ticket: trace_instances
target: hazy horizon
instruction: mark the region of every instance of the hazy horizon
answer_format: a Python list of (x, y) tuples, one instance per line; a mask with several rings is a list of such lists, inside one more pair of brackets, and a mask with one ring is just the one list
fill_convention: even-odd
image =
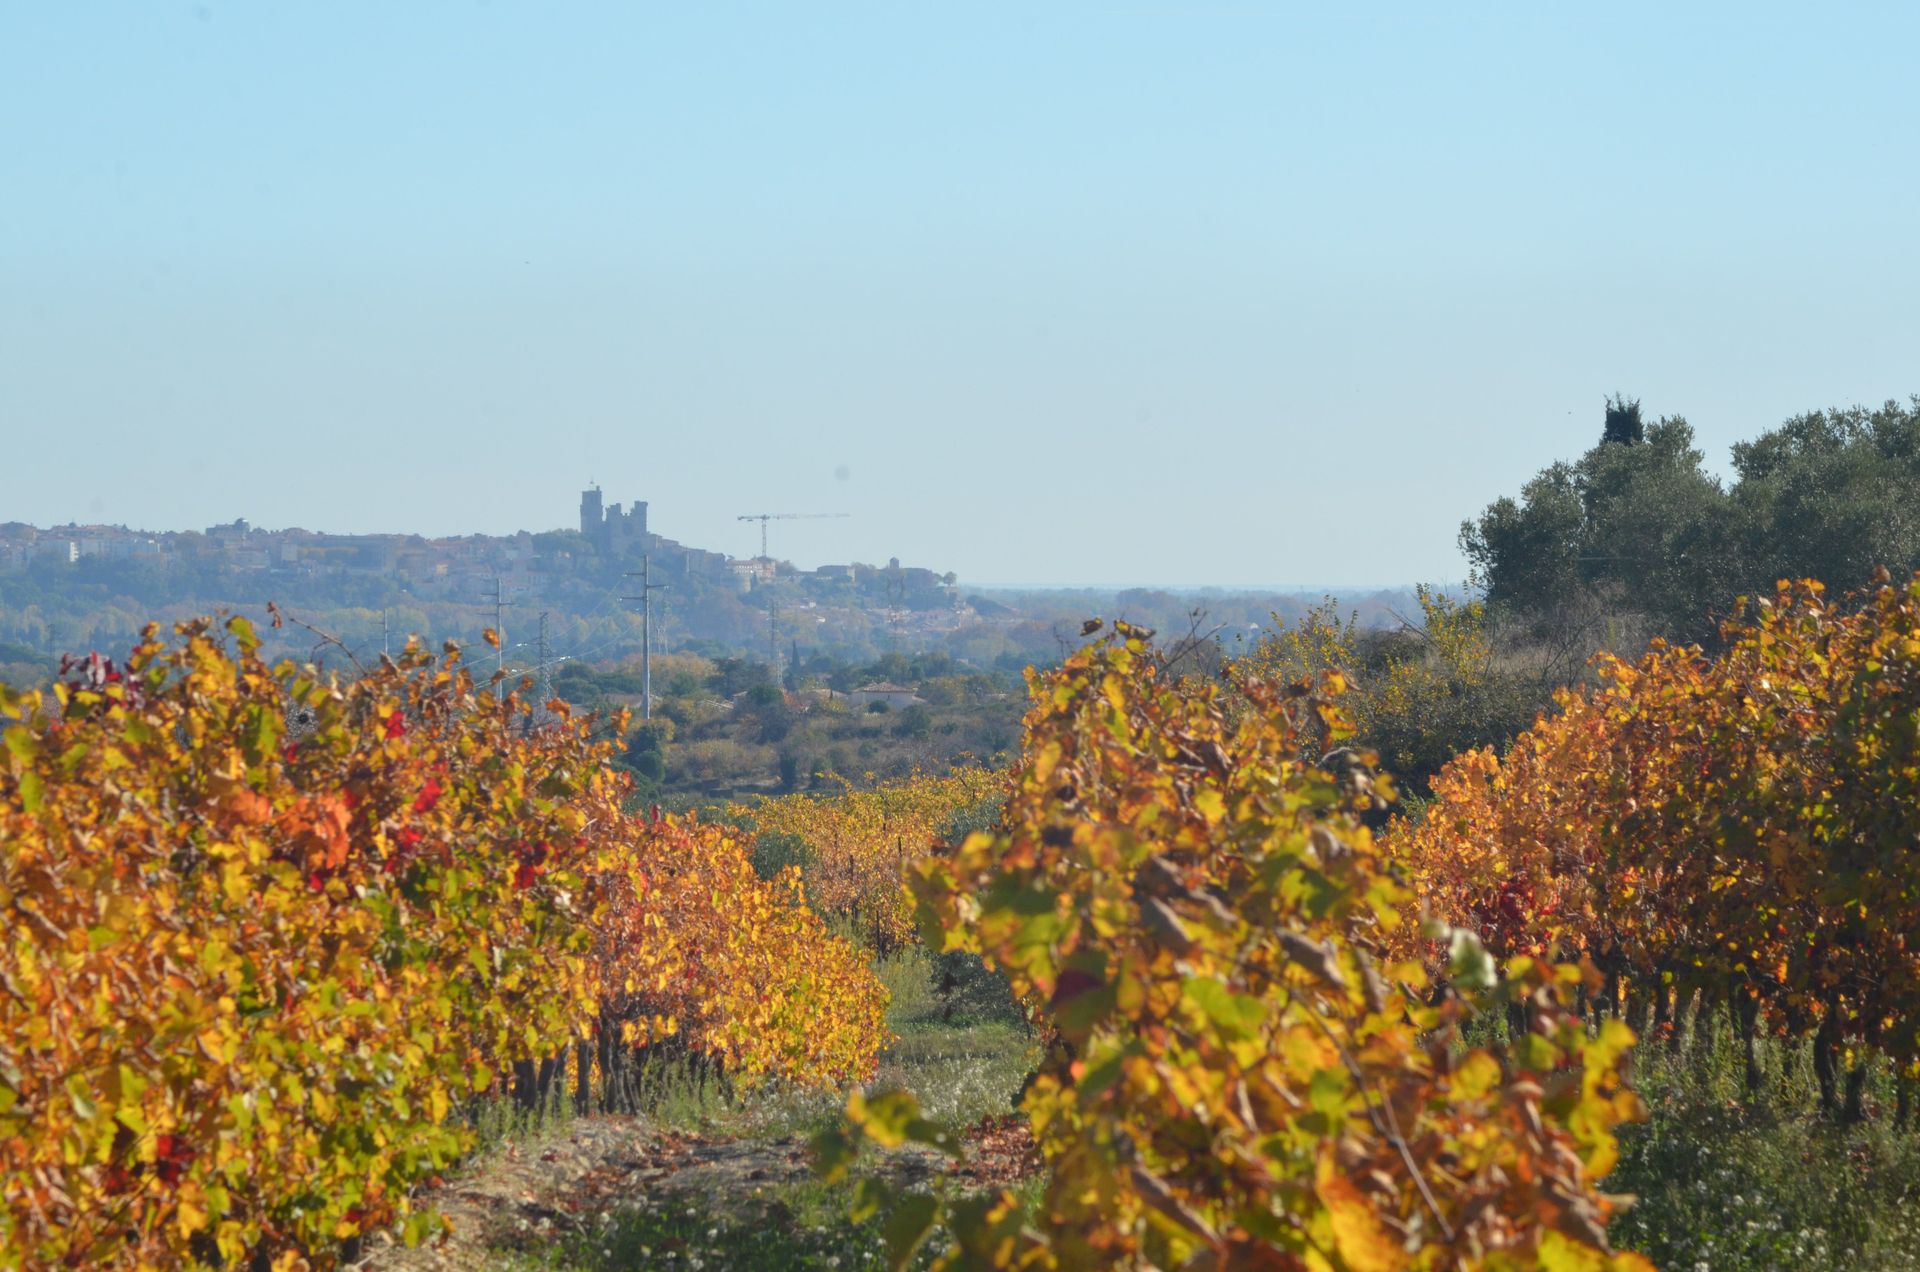
[(339, 532), (496, 533), (572, 525), (578, 490), (597, 480), (609, 502), (648, 501), (657, 533), (742, 557), (758, 550), (748, 512), (847, 512), (850, 518), (773, 527), (773, 554), (808, 563), (897, 557), (975, 579), (1179, 578), (1182, 586), (1283, 587), (1251, 578), (1459, 578), (1459, 522), (1597, 438), (1609, 391), (1690, 420), (1715, 470), (1731, 445), (1804, 410), (1906, 397), (1920, 387), (1911, 210), (1920, 187), (1920, 137), (1905, 68), (1920, 12), (1895, 5), (1814, 12), (1782, 7), (1321, 11), (976, 7), (960, 15), (872, 6), (547, 10), (449, 2), (366, 9), (18, 5), (0, 16), (0, 137), (12, 193), (0, 206), (0, 413), (10, 474), (0, 519), (197, 529), (238, 518)]

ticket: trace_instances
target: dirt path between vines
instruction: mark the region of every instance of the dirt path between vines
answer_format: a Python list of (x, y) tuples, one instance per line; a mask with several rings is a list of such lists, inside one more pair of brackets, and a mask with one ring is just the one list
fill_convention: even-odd
[[(748, 1205), (758, 1199), (777, 1223), (785, 1210), (774, 1193), (812, 1178), (812, 1156), (804, 1137), (765, 1139), (708, 1136), (652, 1126), (645, 1119), (597, 1116), (573, 1120), (551, 1132), (503, 1144), (422, 1193), (416, 1202), (435, 1209), (452, 1223), (452, 1232), (419, 1248), (407, 1249), (388, 1234), (373, 1234), (354, 1268), (372, 1272), (482, 1268), (514, 1254), (533, 1254), (594, 1230), (620, 1207), (724, 1198)], [(963, 1185), (982, 1187), (1010, 1182), (1034, 1169), (1033, 1145), (1022, 1118), (986, 1118), (965, 1132), (966, 1155), (957, 1164), (928, 1149), (909, 1146), (888, 1154), (875, 1169), (896, 1186), (946, 1173)]]

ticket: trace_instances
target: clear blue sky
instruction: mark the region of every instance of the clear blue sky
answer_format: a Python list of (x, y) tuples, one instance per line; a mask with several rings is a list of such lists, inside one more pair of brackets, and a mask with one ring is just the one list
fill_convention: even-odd
[(739, 512), (849, 511), (851, 519), (775, 526), (774, 550), (806, 564), (896, 555), (980, 581), (1271, 584), (1459, 577), (1458, 521), (1598, 435), (1603, 395), (1618, 388), (1693, 422), (1710, 456), (1799, 410), (1920, 392), (1920, 6), (1726, 4), (1459, 6), (343, 3), (15, 3), (0, 18), (0, 520), (104, 520), (160, 530), (233, 519), (338, 531), (496, 532), (567, 525), (590, 477), (614, 500), (649, 499), (657, 531), (745, 556), (758, 542)]

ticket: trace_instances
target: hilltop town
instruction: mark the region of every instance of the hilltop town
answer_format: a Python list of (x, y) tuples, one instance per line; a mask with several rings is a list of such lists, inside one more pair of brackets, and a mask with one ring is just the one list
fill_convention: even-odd
[[(1302, 614), (1313, 599), (1297, 592), (1179, 593), (1156, 589), (963, 591), (955, 574), (889, 560), (800, 567), (769, 554), (737, 557), (670, 539), (650, 526), (647, 502), (614, 503), (594, 486), (581, 492), (573, 527), (502, 535), (337, 534), (300, 528), (266, 529), (242, 519), (196, 531), (155, 532), (110, 525), (0, 523), (0, 681), (43, 683), (64, 652), (125, 651), (145, 624), (236, 611), (264, 621), (270, 600), (297, 622), (267, 636), (271, 654), (321, 660), (396, 649), (412, 634), (434, 647), (448, 639), (473, 646), (490, 627), (504, 635), (496, 666), (513, 674), (619, 659), (642, 647), (641, 587), (652, 584), (652, 648), (760, 662), (790, 681), (803, 665), (864, 664), (890, 654), (939, 653), (968, 668), (1009, 673), (1059, 656), (1089, 614), (1124, 616), (1165, 631), (1184, 631), (1196, 621), (1227, 638), (1250, 632), (1273, 616)], [(1411, 603), (1403, 593), (1353, 594), (1350, 604), (1365, 624), (1391, 622)]]
[(956, 575), (899, 562), (830, 564), (804, 570), (767, 554), (739, 557), (681, 542), (651, 529), (645, 502), (608, 503), (597, 486), (581, 492), (575, 527), (501, 535), (338, 534), (295, 527), (268, 530), (243, 518), (197, 531), (152, 531), (112, 525), (70, 524), (42, 528), (15, 521), (0, 524), (0, 645), (12, 647), (11, 661), (72, 649), (125, 647), (147, 617), (177, 618), (221, 608), (252, 612), (274, 600), (356, 647), (392, 645), (407, 634), (471, 641), (490, 625), (526, 637), (543, 614), (548, 648), (577, 658), (635, 647), (641, 634), (634, 598), (642, 570), (658, 590), (654, 607), (655, 647), (692, 647), (783, 662), (806, 650), (865, 656), (891, 648), (926, 647), (983, 616), (956, 588)]
[(275, 530), (254, 526), (244, 518), (198, 531), (153, 532), (112, 525), (70, 524), (43, 529), (15, 521), (0, 524), (0, 574), (19, 574), (37, 565), (68, 565), (96, 561), (171, 570), (201, 570), (298, 578), (353, 577), (388, 580), (427, 594), (477, 597), (497, 580), (507, 584), (619, 574), (646, 556), (652, 572), (663, 582), (703, 580), (746, 592), (785, 579), (812, 586), (852, 585), (912, 609), (951, 607), (956, 576), (890, 560), (884, 567), (861, 563), (823, 565), (806, 571), (764, 555), (742, 558), (688, 545), (649, 531), (646, 502), (605, 504), (597, 486), (580, 494), (578, 530), (430, 538), (415, 534), (332, 534), (295, 527)]

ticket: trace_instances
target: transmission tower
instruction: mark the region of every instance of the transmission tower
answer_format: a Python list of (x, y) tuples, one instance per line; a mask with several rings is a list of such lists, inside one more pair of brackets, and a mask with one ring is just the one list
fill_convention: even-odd
[(641, 579), (640, 596), (622, 596), (622, 600), (641, 603), (642, 608), (643, 630), (643, 720), (650, 720), (652, 704), (650, 674), (652, 592), (667, 588), (666, 584), (651, 584), (650, 579), (650, 556), (642, 554), (642, 572), (626, 572), (623, 577), (637, 577)]
[[(849, 517), (849, 513), (763, 513), (739, 515), (737, 521), (758, 521), (760, 525), (760, 560), (765, 561), (771, 583), (775, 570), (768, 548), (767, 527), (770, 520), (817, 519), (835, 519)], [(769, 667), (777, 682), (780, 674), (780, 663), (777, 638), (777, 611), (773, 592), (769, 589), (767, 597), (769, 652)]]
[[(495, 649), (496, 659), (496, 677), (503, 677), (506, 636), (504, 625), (504, 609), (513, 605), (512, 601), (505, 598), (500, 578), (497, 574), (493, 580), (493, 591), (491, 597), (482, 597), (483, 601), (490, 601), (494, 607), (495, 617), (493, 629), (496, 639)], [(505, 696), (504, 679), (499, 678), (496, 692), (500, 696)]]
[(553, 699), (554, 693), (551, 678), (548, 637), (549, 611), (541, 611), (538, 617), (537, 655), (538, 659), (538, 705), (544, 710), (545, 704)]

